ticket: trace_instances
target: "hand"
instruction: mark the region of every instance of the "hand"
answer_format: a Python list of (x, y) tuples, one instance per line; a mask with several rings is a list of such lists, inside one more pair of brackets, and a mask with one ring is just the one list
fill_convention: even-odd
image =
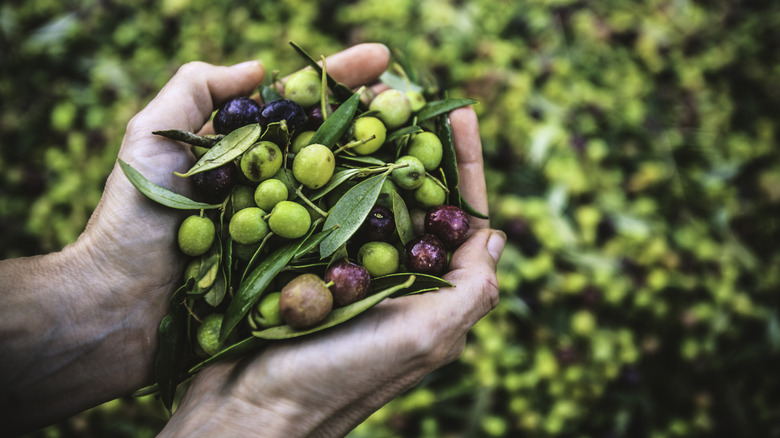
[[(488, 229), (487, 220), (472, 219), (474, 233), (453, 255), (449, 273), (444, 276), (456, 287), (384, 301), (355, 319), (330, 330), (295, 340), (274, 344), (250, 357), (218, 364), (203, 370), (197, 375), (176, 412), (160, 436), (342, 436), (380, 407), (416, 383), (431, 371), (455, 359), (462, 351), (468, 329), (498, 304), (496, 265), (505, 244), (504, 233)], [(483, 212), (487, 212), (487, 200), (476, 115), (471, 108), (463, 108), (451, 113), (463, 195), (471, 205)]]

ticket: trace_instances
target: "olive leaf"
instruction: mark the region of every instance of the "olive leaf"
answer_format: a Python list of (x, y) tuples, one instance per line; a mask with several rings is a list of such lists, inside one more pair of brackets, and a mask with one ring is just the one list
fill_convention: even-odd
[(206, 136), (202, 136), (183, 130), (162, 130), (158, 131), (153, 131), (152, 134), (162, 136), (170, 139), (187, 143), (191, 145), (207, 148), (211, 147), (224, 137), (222, 135)]
[(354, 93), (329, 116), (317, 130), (309, 141), (309, 144), (322, 144), (329, 147), (333, 147), (349, 128), (351, 124), (360, 100), (360, 93)]
[(359, 183), (346, 192), (333, 207), (325, 221), (324, 228), (328, 229), (338, 225), (335, 231), (322, 241), (320, 245), (320, 254), (323, 259), (331, 255), (353, 235), (364, 221), (377, 199), (383, 183), (387, 177), (387, 172), (371, 177)]
[(440, 128), (439, 137), (442, 142), (443, 150), (441, 168), (444, 174), (443, 178), (446, 183), (448, 189), (451, 193), (455, 192), (459, 183), (459, 178), (452, 126), (447, 117), (444, 120)]
[(398, 234), (403, 245), (406, 245), (409, 241), (415, 237), (415, 235), (410, 215), (407, 207), (401, 196), (394, 190), (392, 192), (392, 203), (394, 219)]
[(423, 91), (422, 87), (418, 85), (413, 83), (407, 78), (394, 73), (388, 70), (381, 74), (379, 81), (387, 85), (391, 88), (400, 90), (405, 92), (410, 91), (421, 92)]
[(143, 194), (150, 199), (158, 203), (171, 208), (186, 210), (213, 209), (221, 207), (221, 204), (209, 204), (195, 201), (157, 185), (147, 179), (139, 172), (127, 163), (120, 159), (118, 159), (119, 166), (130, 182)]
[(482, 213), (469, 204), (467, 200), (461, 196), (459, 196), (461, 207), (466, 213), (480, 219), (489, 219), (488, 215)]
[[(446, 280), (432, 275), (426, 274), (415, 273), (416, 279), (414, 285), (404, 292), (404, 295), (419, 293), (422, 291), (428, 291), (437, 289), (443, 287), (454, 287), (454, 285)], [(372, 294), (400, 284), (406, 280), (409, 273), (395, 273), (373, 278), (371, 280), (368, 293)]]
[(334, 226), (327, 230), (324, 230), (316, 234), (314, 234), (306, 238), (305, 239), (298, 248), (293, 257), (293, 261), (297, 260), (308, 254), (312, 251), (316, 249), (319, 244), (330, 234), (338, 228)]
[[(352, 90), (337, 81), (330, 75), (326, 73), (327, 83), (337, 100), (342, 101), (348, 100), (353, 94)], [(309, 55), (305, 50), (293, 42), (288, 42), (312, 67), (319, 75), (322, 75), (323, 70), (316, 60)]]
[(365, 165), (370, 165), (383, 166), (387, 164), (386, 162), (382, 160), (372, 156), (357, 156), (341, 154), (337, 157), (342, 160), (350, 161)]
[(407, 278), (405, 282), (401, 283), (378, 292), (352, 304), (332, 310), (325, 319), (314, 327), (303, 330), (297, 330), (287, 325), (278, 326), (259, 331), (253, 331), (252, 335), (259, 338), (273, 340), (277, 340), (288, 339), (310, 334), (335, 326), (351, 319), (367, 310), (386, 298), (403, 289), (411, 287), (414, 283), (417, 276), (406, 274)]
[(350, 179), (359, 173), (360, 173), (360, 169), (346, 169), (337, 172), (334, 174), (326, 185), (319, 189), (314, 194), (310, 195), (308, 200), (315, 201), (321, 198), (333, 190), (346, 181)]
[(204, 301), (213, 307), (217, 307), (220, 305), (226, 294), (227, 288), (227, 283), (224, 275), (220, 270), (220, 275), (218, 275), (214, 282), (212, 286), (208, 291), (203, 297)]
[(168, 313), (163, 317), (158, 328), (159, 345), (155, 363), (155, 377), (162, 401), (167, 410), (171, 412), (177, 386), (180, 381), (180, 376), (187, 347), (187, 311), (181, 299), (186, 290), (186, 286), (181, 286), (173, 295), (170, 301)]
[(217, 362), (242, 356), (255, 351), (267, 343), (267, 341), (253, 336), (247, 338), (224, 347), (215, 354), (191, 367), (187, 372), (188, 375), (193, 375), (202, 369)]
[(208, 170), (219, 167), (233, 160), (238, 157), (252, 146), (260, 137), (262, 133), (262, 127), (258, 124), (251, 124), (239, 128), (229, 133), (210, 149), (185, 173), (174, 172), (177, 176), (186, 177)]
[(275, 87), (271, 86), (265, 85), (260, 88), (260, 93), (262, 101), (266, 103), (276, 100), (282, 99), (283, 97)]
[(473, 99), (445, 98), (447, 99), (429, 102), (417, 112), (418, 121), (421, 122), (428, 120), (440, 115), (448, 113), (453, 110), (462, 107), (472, 105), (479, 102)]
[(214, 253), (206, 257), (202, 257), (199, 261), (198, 273), (197, 273), (193, 287), (188, 293), (192, 295), (201, 295), (209, 291), (215, 282), (219, 271), (220, 265), (219, 267), (220, 258), (219, 254)]
[(385, 141), (387, 143), (391, 143), (398, 139), (403, 137), (407, 135), (414, 134), (424, 130), (418, 125), (411, 125), (413, 126), (408, 126), (394, 131), (388, 135)]

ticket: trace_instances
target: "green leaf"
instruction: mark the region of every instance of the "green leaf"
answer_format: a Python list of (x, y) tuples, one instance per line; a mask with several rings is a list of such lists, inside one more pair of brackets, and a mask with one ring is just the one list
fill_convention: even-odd
[[(326, 73), (327, 83), (337, 100), (342, 101), (342, 102), (348, 100), (353, 94), (352, 90), (337, 81), (330, 75)], [(311, 57), (306, 51), (296, 44), (292, 42), (288, 42), (310, 65), (320, 76), (323, 70), (316, 60)]]
[(408, 126), (397, 130), (388, 135), (385, 141), (387, 143), (391, 143), (400, 138), (404, 136), (417, 133), (424, 130), (418, 125), (411, 125), (413, 126)]
[(298, 248), (294, 256), (293, 255), (293, 260), (297, 260), (315, 250), (320, 243), (330, 234), (338, 228), (333, 227), (327, 230), (324, 230), (316, 234), (310, 236), (305, 239)]
[(193, 166), (190, 170), (183, 174), (174, 172), (177, 176), (186, 177), (208, 170), (219, 167), (229, 162), (238, 157), (252, 146), (260, 137), (262, 133), (262, 129), (258, 123), (244, 126), (233, 131), (228, 134), (204, 154)]
[(181, 287), (173, 294), (169, 306), (169, 311), (162, 319), (158, 328), (159, 345), (155, 363), (155, 377), (160, 393), (160, 397), (164, 406), (171, 412), (177, 386), (179, 382), (187, 345), (187, 311), (180, 298), (185, 292), (187, 288)]
[(393, 73), (388, 70), (383, 73), (380, 77), (379, 80), (383, 83), (394, 89), (400, 90), (405, 92), (410, 91), (422, 92), (423, 88), (420, 86), (411, 82), (408, 78), (405, 78), (397, 74)]
[(231, 345), (223, 347), (220, 351), (190, 368), (188, 371), (188, 375), (192, 375), (204, 368), (217, 362), (234, 358), (240, 357), (257, 350), (268, 342), (253, 336), (250, 337), (237, 342)]
[(317, 332), (335, 326), (351, 319), (367, 310), (386, 298), (403, 289), (411, 287), (415, 281), (416, 275), (407, 274), (407, 281), (376, 293), (352, 304), (339, 308), (333, 309), (325, 319), (315, 327), (304, 330), (296, 330), (287, 325), (278, 326), (259, 331), (252, 332), (252, 335), (259, 338), (273, 340), (279, 340), (293, 338)]
[(323, 197), (343, 183), (360, 173), (360, 169), (346, 169), (337, 172), (333, 175), (327, 184), (308, 197), (311, 201), (315, 201)]
[(238, 290), (228, 306), (224, 318), (220, 333), (220, 342), (224, 342), (234, 329), (260, 297), (267, 286), (280, 271), (287, 265), (297, 252), (304, 240), (298, 240), (289, 243), (273, 252), (259, 264), (257, 268), (242, 282)]
[(462, 107), (472, 105), (479, 102), (473, 99), (468, 99), (449, 98), (441, 100), (429, 102), (417, 113), (418, 121), (421, 122), (425, 121), (440, 115), (448, 113), (453, 110)]
[(214, 209), (222, 206), (219, 204), (208, 204), (192, 200), (155, 184), (148, 180), (130, 165), (118, 158), (120, 167), (131, 183), (143, 194), (150, 199), (165, 206), (177, 209), (187, 210)]
[(377, 199), (383, 183), (387, 177), (387, 172), (369, 178), (359, 183), (344, 194), (334, 206), (325, 221), (324, 228), (327, 229), (337, 226), (339, 227), (320, 244), (320, 254), (322, 258), (328, 257), (349, 239), (364, 221)]
[(409, 241), (415, 237), (414, 231), (410, 215), (407, 207), (401, 196), (394, 190), (392, 192), (392, 203), (394, 219), (398, 234), (403, 245), (406, 245)]
[(470, 205), (466, 199), (459, 195), (461, 207), (467, 214), (471, 215), (480, 219), (489, 219), (489, 216), (480, 212)]
[(199, 261), (199, 266), (197, 275), (193, 286), (189, 294), (194, 295), (201, 295), (210, 290), (216, 280), (220, 267), (220, 257), (218, 253), (212, 251), (212, 253), (207, 257), (201, 257)]
[(282, 99), (283, 97), (274, 87), (265, 85), (260, 88), (261, 97), (263, 102), (266, 103), (276, 100)]
[(344, 134), (350, 126), (360, 101), (360, 93), (354, 93), (329, 116), (317, 130), (310, 140), (308, 144), (322, 144), (329, 147), (333, 147)]
[(446, 117), (440, 129), (439, 136), (442, 142), (443, 148), (443, 154), (441, 164), (441, 168), (444, 174), (444, 179), (448, 189), (452, 193), (454, 193), (459, 183), (459, 176), (452, 127), (448, 119)]
[(191, 145), (207, 148), (211, 147), (224, 137), (222, 135), (208, 136), (200, 136), (188, 131), (180, 130), (163, 130), (161, 131), (153, 131), (152, 134), (162, 136), (170, 139), (187, 143)]
[[(428, 291), (444, 287), (454, 287), (454, 285), (446, 280), (432, 275), (415, 273), (416, 279), (415, 284), (406, 291), (404, 295), (419, 293), (423, 291)], [(409, 273), (395, 273), (373, 278), (372, 277), (368, 294), (372, 294), (385, 289), (401, 284), (406, 281)]]
[(344, 154), (338, 155), (338, 159), (343, 160), (355, 162), (361, 164), (368, 165), (383, 166), (387, 164), (387, 163), (378, 158), (371, 156), (356, 156)]

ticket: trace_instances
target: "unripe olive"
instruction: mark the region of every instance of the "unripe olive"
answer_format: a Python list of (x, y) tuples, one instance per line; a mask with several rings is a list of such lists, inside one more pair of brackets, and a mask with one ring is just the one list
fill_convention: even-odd
[(426, 104), (426, 100), (422, 93), (418, 91), (406, 91), (405, 93), (410, 102), (412, 112), (416, 112), (423, 108)]
[(259, 327), (266, 328), (280, 325), (284, 322), (281, 316), (279, 307), (281, 292), (273, 292), (266, 295), (257, 303), (254, 311), (252, 317), (254, 321)]
[(305, 207), (293, 201), (280, 201), (274, 208), (269, 219), (269, 226), (274, 233), (284, 238), (291, 239), (299, 238), (307, 233), (311, 225), (311, 219), (309, 214)]
[(283, 320), (291, 327), (295, 329), (304, 329), (312, 327), (324, 319), (332, 309), (333, 303), (333, 297), (324, 281), (314, 274), (306, 273), (295, 278), (282, 288), (280, 296), (279, 309)]
[(291, 75), (286, 82), (284, 86), (284, 93), (286, 98), (295, 102), (304, 107), (308, 107), (320, 102), (321, 94), (321, 81), (320, 76), (315, 70), (301, 70)]
[(369, 107), (370, 110), (379, 112), (379, 117), (389, 129), (396, 128), (404, 124), (409, 118), (411, 114), (411, 104), (405, 93), (399, 90), (393, 89), (388, 89), (376, 96), (372, 101)]
[(229, 223), (229, 232), (234, 241), (240, 244), (248, 245), (260, 242), (268, 233), (268, 226), (263, 218), (265, 212), (257, 207), (249, 207), (236, 212), (231, 219)]
[(243, 185), (238, 185), (234, 187), (231, 197), (232, 207), (234, 212), (250, 207), (255, 207), (257, 206), (254, 200), (254, 195), (255, 189), (249, 186)]
[(260, 182), (270, 178), (276, 174), (282, 166), (283, 156), (278, 146), (274, 143), (267, 141), (260, 141), (243, 154), (240, 162), (240, 166), (243, 173), (249, 180), (256, 182)]
[(266, 211), (271, 211), (278, 202), (288, 199), (288, 190), (286, 185), (281, 181), (277, 179), (271, 178), (260, 183), (255, 190), (254, 195), (254, 200), (258, 207)]
[(391, 174), (391, 177), (394, 183), (399, 187), (406, 190), (413, 190), (419, 187), (423, 184), (425, 175), (425, 168), (421, 161), (417, 158), (409, 155), (405, 155), (396, 160), (395, 164), (407, 164), (407, 166), (394, 169)]
[(292, 153), (297, 154), (300, 150), (309, 145), (309, 142), (315, 133), (315, 131), (304, 131), (295, 136), (292, 143), (291, 150)]
[(360, 155), (368, 155), (378, 151), (385, 141), (387, 129), (380, 119), (366, 115), (355, 120), (353, 133), (354, 139), (359, 141), (368, 139), (374, 136), (375, 138), (366, 142), (351, 148), (352, 151)]
[(205, 354), (209, 356), (213, 355), (219, 351), (220, 349), (219, 337), (224, 315), (219, 313), (215, 313), (207, 316), (203, 319), (197, 329), (196, 334), (198, 344)]
[(426, 176), (424, 179), (423, 184), (414, 191), (414, 199), (424, 208), (429, 208), (438, 206), (444, 204), (446, 197), (446, 193), (444, 190), (432, 177)]
[(400, 263), (398, 250), (391, 244), (384, 242), (368, 242), (359, 249), (358, 256), (358, 263), (364, 267), (372, 277), (390, 274), (397, 272), (399, 268)]
[(423, 132), (414, 136), (409, 147), (407, 154), (418, 158), (423, 164), (426, 170), (430, 172), (438, 168), (441, 162), (443, 153), (443, 146), (439, 138), (431, 132)]
[(329, 181), (333, 174), (335, 169), (335, 158), (332, 151), (326, 146), (321, 144), (313, 144), (303, 148), (295, 157), (293, 161), (293, 173), (296, 179), (305, 186), (311, 189), (316, 189), (322, 187)]
[(178, 234), (178, 245), (183, 253), (190, 256), (198, 256), (204, 254), (211, 246), (215, 238), (215, 227), (213, 222), (209, 218), (193, 215), (186, 218), (179, 227)]

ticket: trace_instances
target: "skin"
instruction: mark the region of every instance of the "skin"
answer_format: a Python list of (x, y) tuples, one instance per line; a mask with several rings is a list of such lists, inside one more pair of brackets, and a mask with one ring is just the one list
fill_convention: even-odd
[[(116, 165), (107, 182), (105, 192), (84, 232), (75, 243), (54, 254), (0, 261), (0, 350), (0, 408), (5, 432), (12, 434), (33, 430), (98, 404), (128, 394), (152, 382), (157, 327), (187, 263), (176, 245), (176, 229), (185, 214), (155, 204), (136, 191)], [(448, 279), (458, 287), (433, 294), (422, 294), (383, 302), (359, 318), (322, 334), (275, 344), (261, 353), (206, 368), (192, 382), (181, 404), (159, 436), (252, 436), (260, 431), (269, 436), (343, 436), (371, 413), (414, 384), (431, 371), (455, 359), (462, 351), (468, 329), (498, 304), (495, 266), (506, 242), (503, 233), (489, 229), (486, 221), (473, 219), (474, 233), (453, 255)], [(157, 129), (181, 129), (210, 133), (209, 114), (229, 98), (252, 93), (264, 78), (263, 64), (253, 61), (226, 68), (193, 62), (182, 67), (150, 104), (130, 121), (118, 155), (155, 183), (184, 194), (191, 193), (187, 180), (174, 176), (172, 171), (186, 171), (195, 160), (184, 145), (150, 134)], [(479, 210), (488, 211), (477, 122), (473, 109), (465, 108), (451, 113), (464, 197)], [(330, 74), (351, 87), (373, 83), (387, 67), (389, 56), (385, 46), (370, 44), (352, 47), (326, 60)]]

